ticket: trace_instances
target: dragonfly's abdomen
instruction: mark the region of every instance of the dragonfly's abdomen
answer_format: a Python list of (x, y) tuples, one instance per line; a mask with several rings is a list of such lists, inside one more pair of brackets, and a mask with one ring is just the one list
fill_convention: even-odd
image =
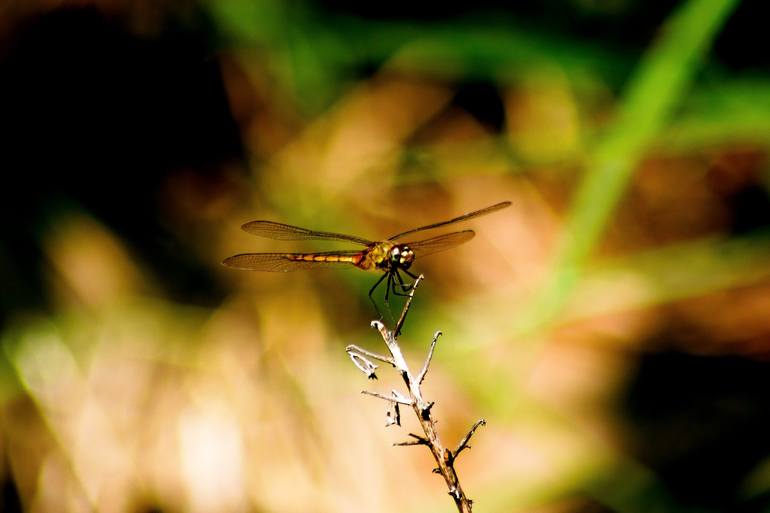
[(332, 262), (349, 263), (356, 265), (361, 258), (361, 254), (353, 255), (318, 254), (309, 253), (307, 254), (287, 254), (286, 257), (291, 260), (311, 262)]

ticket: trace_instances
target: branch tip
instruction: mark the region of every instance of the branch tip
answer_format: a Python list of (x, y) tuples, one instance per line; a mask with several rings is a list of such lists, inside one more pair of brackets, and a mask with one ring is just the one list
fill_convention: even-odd
[(395, 446), (405, 446), (424, 445), (431, 446), (430, 440), (424, 437), (417, 435), (413, 433), (409, 433), (408, 435), (415, 439), (402, 442), (398, 442), (393, 444)]
[(356, 351), (349, 346), (347, 352), (351, 360), (357, 368), (367, 375), (367, 379), (378, 379), (375, 372), (378, 366), (359, 352)]
[(399, 336), (409, 310), (416, 290), (420, 283), (424, 278), (422, 274), (417, 277), (412, 285), (406, 301), (402, 310), (402, 312), (394, 328), (393, 332), (393, 336), (395, 337)]
[(360, 393), (371, 396), (387, 401), (391, 403), (403, 404), (407, 406), (412, 406), (411, 400), (407, 400), (399, 396), (395, 397), (393, 396), (389, 396), (375, 392), (364, 390)]
[[(391, 357), (372, 352), (358, 346), (354, 345), (349, 345), (345, 348), (351, 359), (360, 357), (363, 361), (367, 359), (363, 357), (366, 357), (386, 363), (390, 364), (391, 366), (395, 366), (395, 360)], [(370, 362), (376, 369), (377, 366)]]
[(435, 348), (438, 338), (442, 335), (442, 331), (436, 331), (434, 334), (427, 356), (422, 368), (417, 378), (418, 385), (422, 383), (428, 371), (434, 352)]
[(469, 444), (470, 439), (478, 428), (486, 425), (486, 420), (482, 418), (474, 423), (470, 430), (466, 435), (460, 442), (455, 450), (452, 454), (452, 460), (456, 459), (463, 450), (472, 448)]

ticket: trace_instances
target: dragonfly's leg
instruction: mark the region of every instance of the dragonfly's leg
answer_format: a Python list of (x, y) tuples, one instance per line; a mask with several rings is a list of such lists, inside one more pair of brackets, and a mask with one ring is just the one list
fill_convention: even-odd
[(393, 289), (393, 277), (392, 273), (388, 272), (386, 276), (387, 276), (387, 283), (385, 295), (385, 301), (386, 305), (388, 304), (389, 294), (392, 287)]
[(377, 314), (381, 320), (383, 316), (375, 300), (374, 299), (373, 294), (378, 287), (386, 277), (388, 274), (383, 274), (377, 281), (369, 291), (368, 296), (370, 301), (374, 307)]
[[(412, 288), (412, 284), (406, 285), (403, 280), (403, 279), (397, 269), (395, 273), (396, 278), (399, 283), (401, 290), (409, 292)], [(394, 280), (393, 285), (393, 294), (400, 296), (408, 296), (408, 293), (400, 292), (396, 289), (396, 284)]]
[(400, 273), (399, 270), (396, 270), (396, 277), (399, 283), (401, 292), (402, 291), (409, 291), (411, 288), (411, 284), (407, 284), (405, 283), (403, 278)]
[(378, 280), (369, 291), (368, 296), (369, 294), (370, 300), (372, 297), (374, 292), (380, 284), (388, 275), (388, 273), (384, 273)]
[[(414, 282), (406, 285), (399, 275), (399, 279), (403, 291), (408, 293), (413, 287), (414, 286)], [(404, 272), (408, 275), (415, 280), (419, 278), (414, 274), (405, 269), (399, 269)]]
[(394, 289), (394, 280), (392, 272), (387, 272), (387, 278), (386, 290), (384, 300), (384, 304), (389, 316), (393, 322), (395, 322), (389, 303), (389, 294), (391, 289)]
[(378, 320), (382, 321), (384, 317), (377, 304), (373, 297), (370, 295), (368, 297), (377, 314), (378, 318)]

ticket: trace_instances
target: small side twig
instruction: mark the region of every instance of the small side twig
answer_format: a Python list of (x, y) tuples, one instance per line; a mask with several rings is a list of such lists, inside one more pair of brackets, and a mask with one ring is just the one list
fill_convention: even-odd
[(400, 396), (389, 396), (375, 392), (365, 390), (360, 393), (371, 396), (393, 403), (402, 404), (408, 406), (412, 406), (412, 401), (404, 398)]
[(424, 445), (429, 448), (437, 465), (433, 471), (444, 478), (450, 495), (460, 513), (471, 513), (473, 501), (466, 496), (461, 486), (454, 464), (457, 457), (463, 450), (470, 448), (469, 441), (478, 427), (486, 423), (483, 419), (476, 422), (465, 437), (460, 442), (454, 452), (443, 446), (437, 431), (437, 420), (433, 418), (432, 410), (434, 402), (424, 400), (420, 387), (428, 372), (438, 339), (441, 335), (440, 330), (435, 333), (422, 368), (416, 377), (412, 374), (406, 362), (397, 339), (400, 334), (413, 300), (415, 291), (423, 279), (421, 274), (413, 284), (400, 316), (393, 329), (388, 329), (381, 321), (373, 321), (371, 326), (378, 330), (391, 356), (379, 355), (353, 345), (347, 347), (348, 354), (364, 359), (371, 358), (391, 365), (400, 373), (408, 390), (408, 397), (393, 390), (390, 396), (376, 392), (364, 391), (363, 393), (389, 402), (386, 425), (400, 424), (399, 405), (410, 406), (414, 412), (425, 436), (409, 433), (412, 439), (394, 444), (396, 446), (407, 446)]
[(430, 445), (430, 441), (426, 438), (412, 433), (407, 434), (415, 439), (414, 440), (410, 440), (403, 442), (399, 442), (392, 444), (395, 446), (405, 446), (426, 445)]
[(411, 306), (412, 301), (416, 290), (420, 283), (424, 279), (424, 275), (420, 274), (412, 285), (405, 304), (402, 310), (402, 312), (397, 322), (393, 331), (396, 338), (401, 334), (401, 329), (406, 319), (407, 314)]
[(359, 354), (354, 352), (348, 351), (348, 355), (355, 366), (364, 373), (366, 374), (369, 379), (377, 379), (376, 370), (378, 366), (371, 361), (367, 358)]
[(386, 411), (386, 421), (385, 423), (386, 427), (393, 425), (401, 426), (400, 406), (398, 402), (391, 403)]
[(468, 443), (478, 427), (486, 425), (486, 419), (481, 419), (476, 421), (464, 438), (460, 442), (457, 447), (452, 454), (452, 457), (455, 461), (459, 455), (462, 451), (466, 449), (470, 449), (472, 447)]
[(387, 356), (372, 352), (358, 346), (351, 344), (346, 347), (346, 350), (350, 355), (351, 353), (361, 355), (395, 366), (395, 363), (392, 357)]
[(421, 385), (428, 371), (433, 355), (434, 351), (438, 338), (442, 335), (442, 331), (435, 331), (430, 347), (423, 366), (417, 378), (418, 383)]

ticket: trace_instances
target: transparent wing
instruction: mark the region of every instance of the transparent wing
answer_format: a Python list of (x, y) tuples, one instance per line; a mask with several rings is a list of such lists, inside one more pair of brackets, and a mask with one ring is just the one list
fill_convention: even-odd
[(327, 232), (317, 231), (276, 222), (257, 220), (246, 223), (241, 227), (244, 231), (257, 236), (278, 240), (331, 240), (352, 242), (363, 245), (368, 245), (372, 242), (356, 236)]
[(403, 236), (417, 232), (436, 228), (447, 225), (469, 220), (481, 216), (506, 208), (511, 205), (511, 201), (504, 201), (479, 210), (467, 213), (452, 219), (416, 228), (400, 233), (389, 238), (388, 240), (391, 241), (401, 238)]
[(475, 236), (475, 232), (471, 230), (454, 232), (419, 241), (405, 243), (415, 254), (416, 256), (420, 257), (447, 250), (469, 241)]
[[(286, 272), (298, 270), (333, 266), (343, 264), (353, 264), (356, 257), (362, 253), (359, 251), (334, 251), (336, 252), (313, 253), (247, 253), (235, 255), (223, 260), (222, 264), (236, 269), (272, 272)], [(312, 258), (312, 260), (306, 260), (302, 258)]]

